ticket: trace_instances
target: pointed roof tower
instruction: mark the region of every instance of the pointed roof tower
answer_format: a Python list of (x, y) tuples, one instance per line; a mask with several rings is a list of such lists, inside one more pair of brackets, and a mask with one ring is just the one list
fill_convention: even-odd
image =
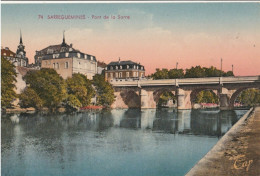
[(20, 30), (20, 44), (23, 44), (22, 40), (22, 36), (21, 29)]
[(65, 29), (63, 32), (63, 41), (61, 46), (66, 46), (65, 37)]

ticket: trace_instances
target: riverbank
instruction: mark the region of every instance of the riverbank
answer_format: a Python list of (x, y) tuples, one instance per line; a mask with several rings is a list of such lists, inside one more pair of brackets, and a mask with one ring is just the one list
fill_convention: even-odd
[[(36, 111), (36, 109), (32, 107), (28, 108), (27, 108), (13, 107), (15, 108), (5, 109), (4, 112), (7, 113), (35, 113)], [(92, 105), (88, 105), (90, 106), (87, 106), (83, 107), (78, 109), (80, 110), (75, 110), (79, 112), (80, 112), (92, 110), (98, 110), (107, 109), (107, 107), (105, 106), (100, 106)], [(57, 109), (57, 112), (66, 112), (66, 109), (62, 107)], [(42, 109), (38, 111), (41, 112), (47, 112), (50, 110), (47, 108), (42, 108)]]
[(257, 107), (250, 110), (230, 129), (209, 152), (185, 175), (188, 176), (194, 176), (192, 175), (206, 176), (210, 175), (233, 176), (241, 175), (245, 176), (260, 175), (260, 107)]

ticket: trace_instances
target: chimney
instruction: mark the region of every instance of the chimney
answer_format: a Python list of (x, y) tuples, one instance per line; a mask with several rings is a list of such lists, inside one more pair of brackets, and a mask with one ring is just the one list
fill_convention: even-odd
[(119, 58), (119, 64), (120, 62), (120, 56)]

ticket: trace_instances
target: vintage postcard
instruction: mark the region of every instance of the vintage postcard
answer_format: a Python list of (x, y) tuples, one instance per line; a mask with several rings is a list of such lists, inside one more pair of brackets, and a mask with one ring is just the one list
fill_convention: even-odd
[(48, 1), (10, 2), (6, 1), (1, 3), (1, 176), (72, 176), (139, 176), (226, 175), (260, 175), (260, 68), (260, 2), (171, 2), (147, 1), (118, 2)]

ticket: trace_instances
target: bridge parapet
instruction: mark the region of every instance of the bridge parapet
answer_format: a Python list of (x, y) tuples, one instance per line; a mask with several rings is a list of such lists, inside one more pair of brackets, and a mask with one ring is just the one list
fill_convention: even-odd
[(242, 76), (238, 77), (214, 77), (198, 78), (194, 78), (174, 79), (167, 79), (151, 80), (147, 79), (137, 80), (126, 80), (124, 79), (114, 80), (110, 82), (114, 87), (126, 87), (131, 86), (135, 87), (150, 86), (172, 86), (191, 85), (198, 85), (211, 84), (215, 84), (242, 83), (260, 83), (260, 76)]

